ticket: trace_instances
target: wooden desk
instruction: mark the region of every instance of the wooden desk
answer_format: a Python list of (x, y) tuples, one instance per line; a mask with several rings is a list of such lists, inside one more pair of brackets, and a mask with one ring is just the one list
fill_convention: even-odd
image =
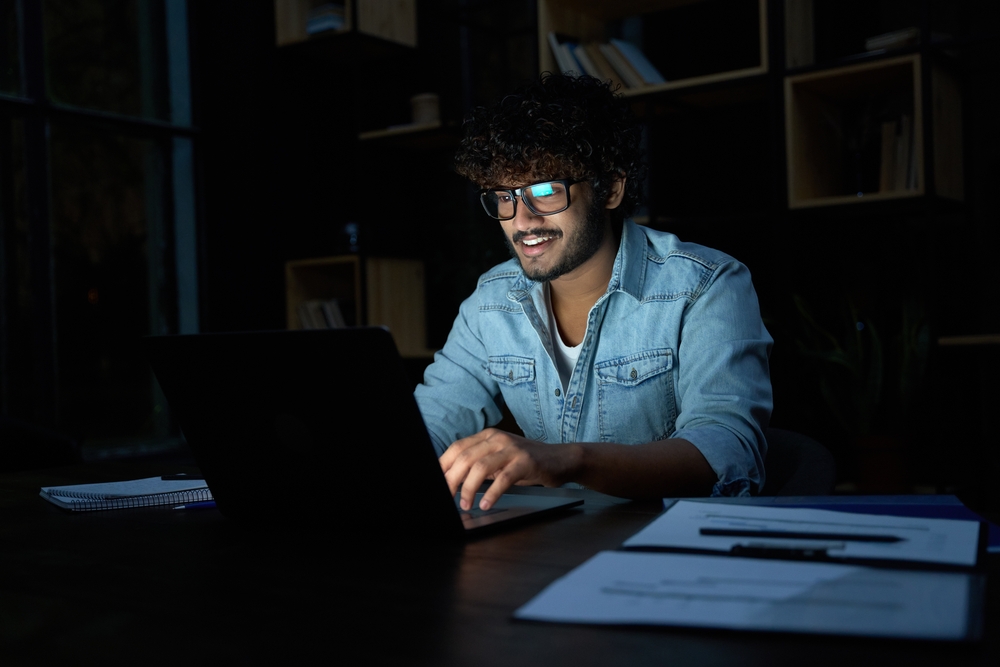
[(0, 476), (0, 654), (4, 665), (95, 663), (145, 665), (314, 663), (472, 665), (761, 665), (984, 665), (1000, 665), (1000, 610), (996, 581), (1000, 561), (991, 556), (985, 639), (975, 646), (831, 637), (757, 634), (669, 628), (624, 628), (536, 624), (511, 620), (511, 613), (554, 580), (602, 549), (612, 549), (656, 516), (660, 504), (629, 503), (591, 492), (565, 491), (585, 497), (585, 506), (554, 518), (464, 544), (425, 544), (414, 521), (402, 519), (399, 539), (390, 547), (377, 549), (353, 536), (338, 533), (336, 515), (308, 536), (245, 530), (212, 510), (180, 511), (164, 508), (68, 514), (37, 496), (40, 485), (123, 479), (180, 471), (174, 466), (135, 464), (98, 465)]

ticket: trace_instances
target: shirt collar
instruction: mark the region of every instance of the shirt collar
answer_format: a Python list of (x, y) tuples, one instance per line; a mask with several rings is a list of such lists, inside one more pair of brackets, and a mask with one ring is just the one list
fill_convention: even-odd
[(607, 292), (618, 291), (624, 292), (640, 300), (646, 267), (645, 255), (646, 237), (642, 230), (631, 220), (625, 220), (622, 231), (622, 235)]

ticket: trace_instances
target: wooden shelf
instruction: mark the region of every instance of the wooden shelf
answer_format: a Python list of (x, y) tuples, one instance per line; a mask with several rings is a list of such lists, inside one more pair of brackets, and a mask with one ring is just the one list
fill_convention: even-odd
[[(557, 71), (558, 67), (548, 41), (549, 32), (570, 37), (579, 43), (606, 42), (613, 36), (613, 26), (622, 19), (637, 16), (644, 26), (643, 52), (668, 80), (664, 83), (620, 90), (623, 94), (630, 97), (669, 92), (708, 84), (733, 81), (768, 73), (768, 43), (767, 0), (629, 0), (614, 2), (604, 2), (597, 0), (538, 0), (538, 27), (539, 63), (541, 71)], [(698, 68), (705, 59), (689, 53), (683, 55), (671, 54), (665, 45), (675, 40), (659, 39), (658, 28), (666, 26), (683, 31), (705, 53), (722, 53), (731, 47), (725, 28), (731, 24), (717, 13), (707, 18), (716, 8), (724, 9), (733, 6), (743, 8), (746, 14), (756, 16), (756, 25), (744, 26), (741, 21), (738, 28), (753, 46), (742, 50), (735, 67), (731, 65), (718, 70), (690, 71), (690, 67)], [(671, 74), (676, 67), (681, 67), (681, 74), (675, 77)], [(693, 10), (704, 10), (703, 15), (694, 15)]]
[(286, 306), (287, 328), (292, 329), (302, 328), (299, 316), (299, 307), (304, 301), (337, 299), (348, 325), (386, 326), (391, 332), (402, 357), (410, 358), (430, 357), (434, 352), (426, 347), (426, 322), (424, 265), (420, 260), (343, 255), (338, 256), (297, 260), (286, 263)]
[[(788, 173), (788, 204), (790, 208), (846, 204), (924, 196), (929, 193), (957, 200), (963, 199), (961, 131), (961, 99), (956, 81), (941, 68), (932, 67), (932, 91), (924, 91), (922, 69), (925, 65), (919, 53), (791, 76), (785, 78), (786, 145)], [(912, 124), (909, 139), (884, 137), (886, 119)], [(934, 152), (933, 166), (925, 160), (926, 123), (930, 120)], [(896, 172), (884, 158), (900, 158), (901, 170), (912, 170), (912, 176), (893, 177)], [(932, 95), (933, 119), (925, 118), (925, 94)], [(934, 192), (927, 187), (927, 169), (933, 167)], [(906, 142), (902, 153), (898, 153), (899, 142)]]
[(363, 141), (405, 135), (410, 135), (437, 129), (441, 128), (441, 122), (439, 121), (424, 123), (414, 123), (381, 129), (362, 132), (358, 134), (358, 140)]
[(938, 344), (942, 346), (970, 346), (993, 345), (1000, 345), (1000, 334), (984, 334), (980, 335), (970, 335), (939, 337)]

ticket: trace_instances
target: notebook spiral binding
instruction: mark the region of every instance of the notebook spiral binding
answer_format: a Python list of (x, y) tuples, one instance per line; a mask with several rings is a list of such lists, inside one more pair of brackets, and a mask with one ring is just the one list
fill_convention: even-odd
[(75, 498), (72, 504), (74, 510), (103, 510), (126, 509), (174, 504), (183, 504), (197, 502), (210, 501), (214, 499), (210, 489), (206, 488), (147, 495), (113, 498), (89, 498), (82, 494)]

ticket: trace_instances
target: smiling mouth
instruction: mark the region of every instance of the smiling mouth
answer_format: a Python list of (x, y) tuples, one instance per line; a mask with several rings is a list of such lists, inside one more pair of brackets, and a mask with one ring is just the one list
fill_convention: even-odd
[(520, 243), (528, 247), (537, 246), (549, 241), (562, 237), (561, 233), (557, 231), (540, 229), (526, 230), (516, 232), (511, 239), (512, 244)]

